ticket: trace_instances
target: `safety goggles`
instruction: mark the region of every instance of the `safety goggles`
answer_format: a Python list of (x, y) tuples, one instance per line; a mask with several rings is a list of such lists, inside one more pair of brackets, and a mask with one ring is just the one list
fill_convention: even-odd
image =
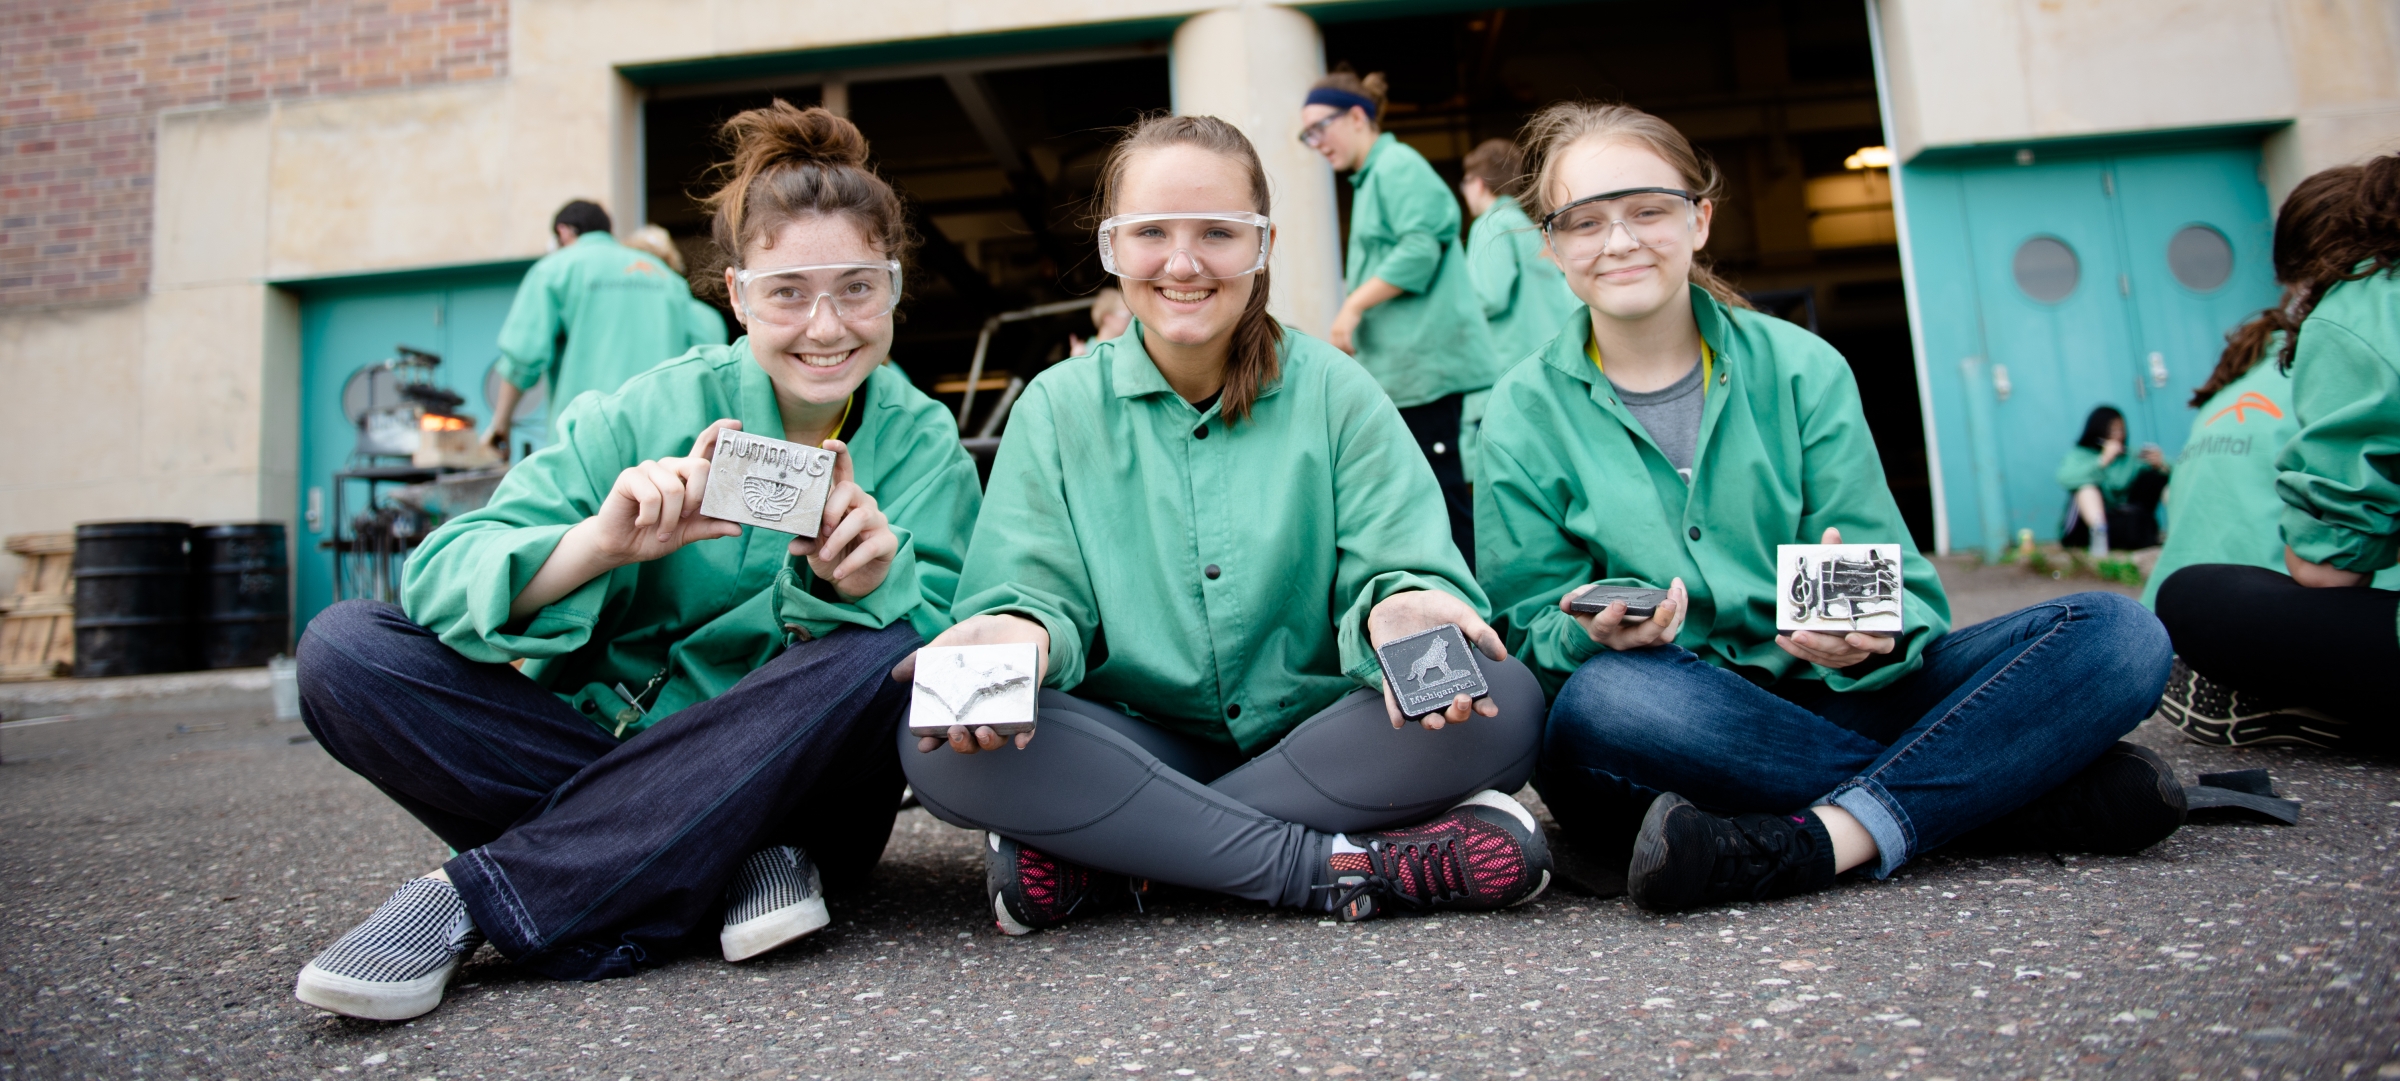
[(830, 302), (837, 318), (848, 323), (867, 322), (892, 313), (901, 297), (902, 273), (898, 261), (815, 264), (756, 270), (742, 269), (735, 272), (737, 302), (745, 318), (783, 326), (805, 325), (814, 319), (819, 303)]
[(1224, 212), (1128, 214), (1109, 218), (1099, 225), (1097, 240), (1102, 265), (1109, 274), (1133, 280), (1156, 280), (1168, 277), (1230, 279), (1257, 272), (1267, 265), (1271, 219), (1257, 213)]
[(1301, 143), (1313, 149), (1319, 147), (1325, 139), (1327, 127), (1349, 115), (1347, 111), (1341, 111), (1325, 117), (1303, 128), (1297, 137)]
[(1553, 251), (1567, 262), (1588, 262), (1620, 242), (1615, 239), (1621, 231), (1626, 239), (1618, 250), (1620, 254), (1641, 248), (1661, 248), (1688, 241), (1695, 227), (1697, 196), (1683, 189), (1644, 187), (1605, 192), (1570, 202), (1547, 215), (1541, 225)]

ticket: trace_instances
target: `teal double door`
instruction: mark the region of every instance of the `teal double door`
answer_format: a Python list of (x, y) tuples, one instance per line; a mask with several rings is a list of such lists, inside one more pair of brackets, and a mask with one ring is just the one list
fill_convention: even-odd
[(2186, 403), (2220, 357), (2225, 333), (2276, 299), (2270, 260), (2271, 222), (2255, 141), (2224, 145), (2110, 152), (2023, 151), (1998, 160), (1909, 165), (1903, 176), (1951, 544), (1995, 550), (2024, 528), (2045, 539), (2058, 536), (2067, 498), (2053, 474), (2094, 408), (2109, 405), (2125, 414), (2130, 445), (2157, 444), (2171, 459), (2179, 450), (2193, 415)]

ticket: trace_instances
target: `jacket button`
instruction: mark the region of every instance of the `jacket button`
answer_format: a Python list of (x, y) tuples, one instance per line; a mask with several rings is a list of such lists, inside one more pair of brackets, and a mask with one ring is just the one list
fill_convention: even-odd
[(1220, 577), (1221, 573), (1220, 567), (1215, 564), (1210, 564), (1205, 566), (1203, 572), (1205, 577), (1211, 580), (1214, 580)]
[(1241, 712), (1241, 707), (1237, 704), (1228, 706), (1227, 715), (1229, 719), (1238, 718)]
[(1205, 422), (1194, 429), (1194, 437), (1198, 439), (1206, 439), (1209, 433), (1209, 429)]
[(1698, 541), (1701, 536), (1701, 529), (1696, 525), (1689, 528), (1688, 533), (1689, 538), (1694, 541)]

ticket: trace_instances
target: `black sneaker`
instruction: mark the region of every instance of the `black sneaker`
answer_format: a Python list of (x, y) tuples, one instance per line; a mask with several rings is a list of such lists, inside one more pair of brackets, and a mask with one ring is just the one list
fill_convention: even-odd
[(2185, 794), (2172, 769), (2154, 750), (2120, 740), (2084, 769), (2044, 795), (1959, 839), (1962, 846), (1989, 851), (2133, 855), (2165, 839), (2184, 822), (2188, 808)]
[(1821, 821), (1813, 813), (1718, 815), (1708, 814), (1674, 793), (1657, 796), (1645, 816), (1628, 870), (1628, 892), (1637, 905), (1653, 911), (1676, 911), (1736, 901), (1758, 901), (1816, 891), (1832, 885), (1836, 875), (1832, 842)]
[(459, 964), (483, 942), (455, 888), (445, 880), (421, 877), (404, 885), (371, 916), (305, 965), (296, 980), (295, 995), (299, 1000), (336, 1013), (369, 1020), (400, 1021), (423, 1015), (439, 1005), (447, 982)]
[(727, 906), (719, 942), (726, 960), (734, 963), (765, 953), (825, 927), (830, 921), (818, 871), (801, 850), (786, 845), (755, 852), (738, 870), (727, 892)]
[(987, 831), (987, 884), (997, 925), (1005, 935), (1020, 936), (1085, 915), (1130, 903), (1138, 909), (1150, 889), (1149, 881), (1097, 871), (1053, 856)]
[(2352, 726), (2320, 712), (2237, 690), (2204, 677), (2176, 657), (2157, 714), (2193, 742), (2215, 747), (2239, 747), (2276, 744), (2304, 744), (2324, 748), (2336, 748), (2352, 738)]
[(1334, 894), (1328, 906), (1342, 920), (1355, 923), (1392, 908), (1419, 912), (1437, 910), (1495, 910), (1532, 901), (1548, 887), (1553, 873), (1547, 844), (1531, 812), (1511, 797), (1493, 790), (1482, 790), (1426, 823), (1397, 829), (1345, 835), (1365, 851), (1334, 853), (1328, 860)]

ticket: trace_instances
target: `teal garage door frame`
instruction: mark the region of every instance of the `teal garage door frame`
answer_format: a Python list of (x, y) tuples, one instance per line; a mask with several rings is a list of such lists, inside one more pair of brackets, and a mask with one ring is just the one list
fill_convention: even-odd
[(2261, 172), (2261, 141), (2278, 123), (1927, 150), (1899, 168), (1924, 379), (1950, 544), (1996, 557), (2021, 529), (2047, 541), (2058, 537), (2067, 496), (2052, 476), (2092, 407), (2110, 404), (2126, 413), (2131, 444), (2156, 443), (2172, 459), (2189, 429), (2188, 396), (2214, 366), (2226, 332), (2276, 298), (2270, 259), (2272, 217)]
[[(463, 410), (481, 425), (492, 415), (482, 389), (487, 371), (497, 356), (498, 331), (530, 260), (513, 261), (382, 274), (280, 281), (274, 284), (298, 296), (300, 312), (300, 393), (299, 504), (292, 519), (300, 524), (294, 573), (297, 631), (334, 600), (334, 555), (323, 546), (332, 537), (332, 474), (350, 463), (356, 434), (341, 406), (342, 388), (354, 370), (394, 357), (399, 345), (436, 354), (444, 360), (433, 381), (464, 396)], [(367, 485), (353, 480), (344, 491), (344, 512), (353, 515), (367, 506)], [(517, 423), (512, 441), (544, 443), (539, 417)]]

